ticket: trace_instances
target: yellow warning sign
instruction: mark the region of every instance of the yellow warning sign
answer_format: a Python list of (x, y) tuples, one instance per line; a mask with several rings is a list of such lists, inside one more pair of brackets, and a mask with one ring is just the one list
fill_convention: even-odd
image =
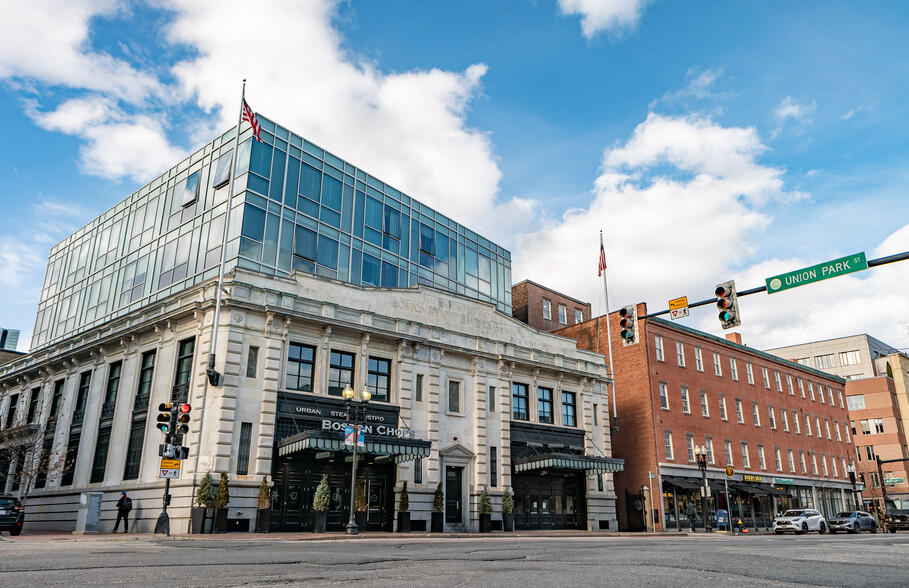
[(161, 459), (161, 469), (174, 469), (179, 470), (180, 468), (181, 461), (176, 459)]
[(682, 296), (684, 297), (677, 298), (669, 301), (669, 310), (677, 310), (688, 306), (687, 296)]

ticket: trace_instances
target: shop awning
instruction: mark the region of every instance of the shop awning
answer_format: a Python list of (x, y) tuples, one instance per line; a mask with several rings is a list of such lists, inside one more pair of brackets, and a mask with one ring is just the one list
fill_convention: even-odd
[(779, 490), (768, 484), (755, 483), (751, 484), (741, 483), (735, 483), (734, 487), (739, 490), (754, 495), (788, 496), (788, 492)]
[(680, 477), (664, 476), (662, 479), (664, 483), (668, 483), (680, 488), (690, 490), (700, 489), (701, 485), (700, 481), (696, 481), (693, 479), (688, 479)]
[[(384, 455), (391, 456), (396, 463), (410, 461), (429, 456), (431, 445), (429, 441), (391, 437), (380, 437), (364, 435), (365, 447), (358, 450), (365, 455)], [(306, 450), (325, 451), (351, 451), (351, 447), (345, 445), (343, 433), (334, 431), (308, 430), (283, 439), (278, 442), (278, 456), (285, 456)]]
[(590, 475), (621, 471), (624, 467), (624, 459), (557, 453), (546, 453), (515, 459), (513, 463), (513, 472), (517, 473), (545, 469), (555, 469), (583, 471)]

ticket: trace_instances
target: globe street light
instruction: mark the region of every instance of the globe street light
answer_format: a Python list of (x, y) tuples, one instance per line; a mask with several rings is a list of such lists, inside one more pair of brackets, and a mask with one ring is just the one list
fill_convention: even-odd
[(697, 463), (702, 475), (702, 487), (701, 491), (702, 499), (702, 511), (704, 519), (704, 526), (705, 532), (709, 532), (709, 522), (707, 508), (707, 495), (708, 489), (707, 485), (706, 470), (708, 459), (706, 447), (695, 446), (694, 450)]
[(348, 425), (352, 422), (353, 429), (352, 470), (350, 501), (350, 518), (345, 530), (348, 535), (358, 535), (358, 528), (355, 518), (355, 501), (359, 435), (360, 419), (365, 423), (368, 403), (371, 398), (371, 392), (364, 387), (360, 393), (360, 401), (354, 401), (355, 391), (348, 384), (342, 392), (346, 408), (346, 418)]

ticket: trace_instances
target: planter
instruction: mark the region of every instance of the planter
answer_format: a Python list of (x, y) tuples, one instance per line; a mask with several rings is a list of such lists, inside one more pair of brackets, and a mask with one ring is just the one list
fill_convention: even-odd
[(198, 508), (195, 507), (191, 508), (190, 527), (190, 534), (204, 534), (211, 533), (212, 521), (213, 514), (209, 508)]
[(313, 533), (325, 533), (327, 525), (327, 511), (317, 511), (313, 513)]
[(398, 520), (397, 531), (401, 533), (410, 533), (410, 512), (398, 512)]
[(431, 512), (431, 532), (444, 532), (444, 512)]
[(270, 519), (271, 513), (270, 509), (258, 509), (257, 512), (256, 533), (266, 533), (270, 532)]
[(491, 532), (491, 514), (479, 514), (479, 525), (481, 533), (487, 533)]
[(502, 517), (503, 523), (503, 532), (514, 532), (514, 513), (503, 513)]
[(355, 521), (358, 528), (358, 532), (364, 532), (366, 529), (367, 517), (367, 513), (364, 511), (355, 511)]
[(212, 526), (212, 533), (222, 534), (227, 532), (227, 522), (229, 509), (225, 508), (214, 508), (214, 518)]

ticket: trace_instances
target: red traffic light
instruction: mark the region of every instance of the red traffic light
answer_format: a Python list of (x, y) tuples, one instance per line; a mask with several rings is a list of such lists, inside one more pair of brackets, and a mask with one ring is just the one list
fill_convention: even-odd
[(184, 403), (179, 406), (179, 412), (182, 413), (189, 413), (192, 409), (191, 405), (187, 403)]

